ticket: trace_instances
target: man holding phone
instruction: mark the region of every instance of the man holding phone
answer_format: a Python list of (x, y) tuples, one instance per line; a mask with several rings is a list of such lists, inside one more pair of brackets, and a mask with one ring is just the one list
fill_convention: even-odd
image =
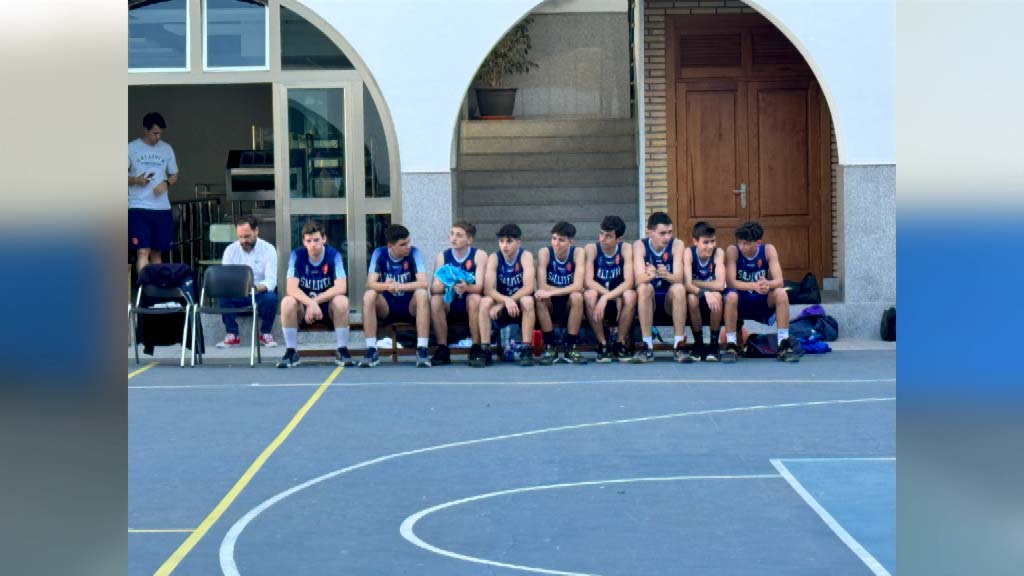
[(169, 249), (174, 237), (173, 221), (168, 193), (169, 187), (177, 182), (178, 170), (174, 152), (170, 145), (162, 141), (162, 132), (167, 126), (160, 113), (150, 112), (143, 117), (144, 132), (142, 136), (128, 144), (128, 214), (129, 250), (137, 252), (136, 269), (141, 271), (148, 263), (162, 263), (162, 252)]

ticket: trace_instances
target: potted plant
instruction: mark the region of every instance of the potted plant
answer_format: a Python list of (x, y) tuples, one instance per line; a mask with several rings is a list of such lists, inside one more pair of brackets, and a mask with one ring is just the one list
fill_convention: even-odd
[(517, 88), (501, 88), (502, 80), (508, 75), (528, 74), (530, 70), (538, 68), (538, 64), (528, 59), (529, 52), (532, 47), (529, 32), (529, 26), (533, 21), (532, 17), (527, 17), (511, 28), (494, 47), (478, 70), (475, 78), (477, 85), (476, 91), (479, 113), (482, 118), (512, 118)]

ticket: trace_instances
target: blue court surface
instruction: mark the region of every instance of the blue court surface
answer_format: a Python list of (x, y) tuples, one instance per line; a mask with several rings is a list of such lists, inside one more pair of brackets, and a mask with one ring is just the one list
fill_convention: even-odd
[(129, 363), (129, 574), (339, 574), (360, 575), (667, 574), (864, 575), (893, 573), (893, 526), (895, 451), (895, 351), (841, 351), (789, 365), (769, 360), (744, 360), (734, 365), (629, 364), (471, 369), (464, 364), (416, 370), (409, 361), (364, 370), (308, 361), (290, 370), (211, 363), (191, 370), (160, 364), (141, 370)]

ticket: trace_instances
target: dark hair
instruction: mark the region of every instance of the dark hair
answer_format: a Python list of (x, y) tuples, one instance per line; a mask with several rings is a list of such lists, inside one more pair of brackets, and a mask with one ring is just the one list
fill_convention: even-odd
[(744, 241), (755, 242), (761, 239), (764, 231), (762, 226), (757, 221), (747, 221), (737, 228), (735, 232), (736, 239)]
[(307, 220), (304, 224), (302, 228), (301, 233), (302, 237), (308, 235), (312, 235), (318, 233), (326, 237), (323, 227), (318, 221), (312, 220)]
[(576, 230), (575, 226), (568, 222), (560, 221), (554, 225), (551, 231), (552, 234), (556, 234), (571, 239), (575, 238)]
[(162, 115), (156, 112), (150, 112), (145, 115), (142, 122), (143, 126), (146, 130), (151, 130), (154, 125), (158, 126), (162, 129), (166, 129), (166, 123)]
[(692, 230), (692, 238), (698, 240), (702, 238), (713, 238), (716, 234), (715, 228), (707, 222), (703, 221), (699, 221), (694, 226)]
[(247, 215), (243, 216), (240, 216), (235, 219), (234, 223), (236, 227), (244, 225), (247, 225), (254, 230), (258, 228), (259, 224), (257, 217), (253, 215)]
[(668, 214), (664, 212), (654, 212), (648, 217), (647, 224), (647, 230), (654, 230), (659, 225), (665, 225), (667, 226), (672, 225), (672, 221)]
[(603, 231), (610, 231), (615, 232), (617, 238), (621, 238), (624, 235), (626, 228), (624, 221), (619, 217), (615, 215), (611, 215), (604, 217), (599, 227)]
[(409, 237), (410, 234), (408, 229), (399, 224), (390, 224), (385, 230), (385, 239), (387, 244), (391, 245)]
[(459, 228), (465, 231), (468, 236), (475, 239), (476, 230), (476, 226), (471, 223), (465, 220), (456, 220), (452, 225), (453, 228)]
[(509, 223), (502, 226), (498, 231), (496, 235), (497, 238), (502, 238), (521, 239), (522, 235), (522, 231), (519, 226), (513, 223)]

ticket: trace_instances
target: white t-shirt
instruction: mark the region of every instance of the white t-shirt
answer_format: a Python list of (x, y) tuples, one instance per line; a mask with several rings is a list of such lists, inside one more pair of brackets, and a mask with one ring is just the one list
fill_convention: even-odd
[(151, 172), (155, 174), (148, 184), (140, 186), (128, 185), (128, 209), (171, 210), (168, 193), (164, 192), (158, 195), (154, 194), (153, 190), (158, 184), (172, 175), (177, 174), (178, 170), (174, 153), (170, 145), (162, 141), (153, 146), (148, 145), (139, 138), (128, 143), (128, 176), (140, 176)]
[(256, 243), (251, 252), (245, 252), (238, 241), (233, 242), (225, 250), (222, 260), (222, 264), (243, 264), (253, 268), (255, 285), (264, 284), (269, 292), (275, 290), (277, 285), (277, 265), (278, 259), (275, 247), (270, 243), (258, 238)]

